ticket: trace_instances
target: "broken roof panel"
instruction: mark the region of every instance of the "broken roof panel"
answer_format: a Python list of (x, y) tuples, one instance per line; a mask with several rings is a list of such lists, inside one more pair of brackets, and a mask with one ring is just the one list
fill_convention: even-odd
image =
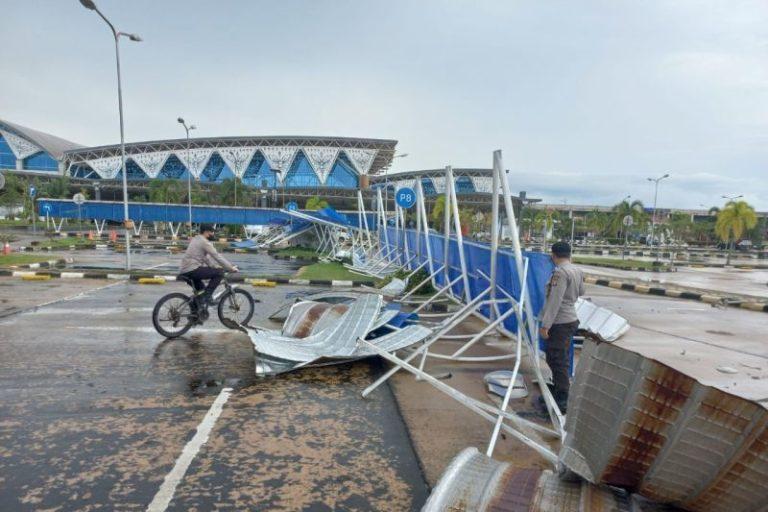
[[(768, 366), (765, 358), (666, 335), (645, 332), (643, 337), (629, 336), (613, 344), (585, 342), (569, 401), (566, 429), (568, 433), (560, 458), (570, 469), (592, 482), (622, 487), (660, 502), (671, 503), (688, 510), (714, 512), (744, 512), (758, 510), (768, 502), (768, 382), (762, 369)], [(739, 369), (737, 374), (719, 372), (723, 364)]]

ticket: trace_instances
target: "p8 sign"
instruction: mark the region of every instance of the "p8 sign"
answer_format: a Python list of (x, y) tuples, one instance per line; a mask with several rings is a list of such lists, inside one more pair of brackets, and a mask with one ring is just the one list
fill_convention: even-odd
[(407, 209), (411, 208), (415, 204), (416, 200), (416, 195), (413, 189), (406, 187), (404, 187), (397, 190), (395, 197), (396, 204), (402, 208)]

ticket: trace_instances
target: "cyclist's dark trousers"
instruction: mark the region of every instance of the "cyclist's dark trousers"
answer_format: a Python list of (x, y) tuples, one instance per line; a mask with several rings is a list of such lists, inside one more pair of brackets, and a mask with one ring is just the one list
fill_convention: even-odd
[[(207, 267), (198, 267), (197, 269), (183, 274), (192, 280), (196, 291), (202, 290), (204, 289), (207, 297), (212, 297), (214, 291), (222, 281), (224, 274), (223, 270), (217, 268)], [(208, 280), (207, 286), (204, 286), (203, 281)]]

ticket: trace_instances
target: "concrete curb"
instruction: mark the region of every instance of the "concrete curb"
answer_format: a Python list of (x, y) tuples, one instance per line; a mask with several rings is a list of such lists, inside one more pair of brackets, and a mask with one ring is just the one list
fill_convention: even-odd
[(748, 310), (768, 313), (768, 303), (744, 301), (736, 298), (699, 292), (679, 290), (672, 290), (661, 287), (656, 287), (648, 285), (594, 277), (595, 276), (585, 276), (585, 283), (608, 287), (621, 290), (644, 294), (692, 300), (710, 304), (717, 304), (726, 302), (728, 306), (737, 307)]
[[(95, 279), (118, 280), (137, 282), (143, 278), (158, 278), (171, 282), (176, 281), (176, 275), (156, 274), (150, 272), (134, 273), (95, 271), (82, 272), (76, 271), (52, 271), (38, 272), (31, 270), (0, 269), (0, 276), (23, 277), (38, 276), (48, 276), (52, 279)], [(343, 280), (314, 280), (279, 278), (263, 278), (278, 284), (289, 284), (309, 286), (358, 287), (368, 283), (359, 281)], [(237, 275), (229, 278), (231, 283), (242, 283), (250, 279), (262, 279), (258, 277)]]
[(50, 260), (42, 262), (26, 264), (15, 265), (11, 265), (10, 268), (23, 269), (31, 269), (48, 268), (55, 267), (61, 265), (65, 265), (74, 261), (73, 258), (61, 258), (63, 259)]

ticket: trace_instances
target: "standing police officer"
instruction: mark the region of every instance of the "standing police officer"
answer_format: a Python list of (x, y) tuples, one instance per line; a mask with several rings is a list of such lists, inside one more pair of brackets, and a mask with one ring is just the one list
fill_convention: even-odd
[(571, 340), (577, 329), (579, 324), (575, 308), (575, 304), (578, 298), (585, 293), (584, 279), (581, 270), (571, 263), (571, 246), (565, 242), (555, 242), (551, 249), (551, 257), (556, 267), (547, 285), (545, 304), (541, 314), (540, 336), (546, 340), (546, 360), (552, 372), (553, 382), (553, 395), (560, 410), (565, 414), (570, 385), (569, 372), (569, 355)]

